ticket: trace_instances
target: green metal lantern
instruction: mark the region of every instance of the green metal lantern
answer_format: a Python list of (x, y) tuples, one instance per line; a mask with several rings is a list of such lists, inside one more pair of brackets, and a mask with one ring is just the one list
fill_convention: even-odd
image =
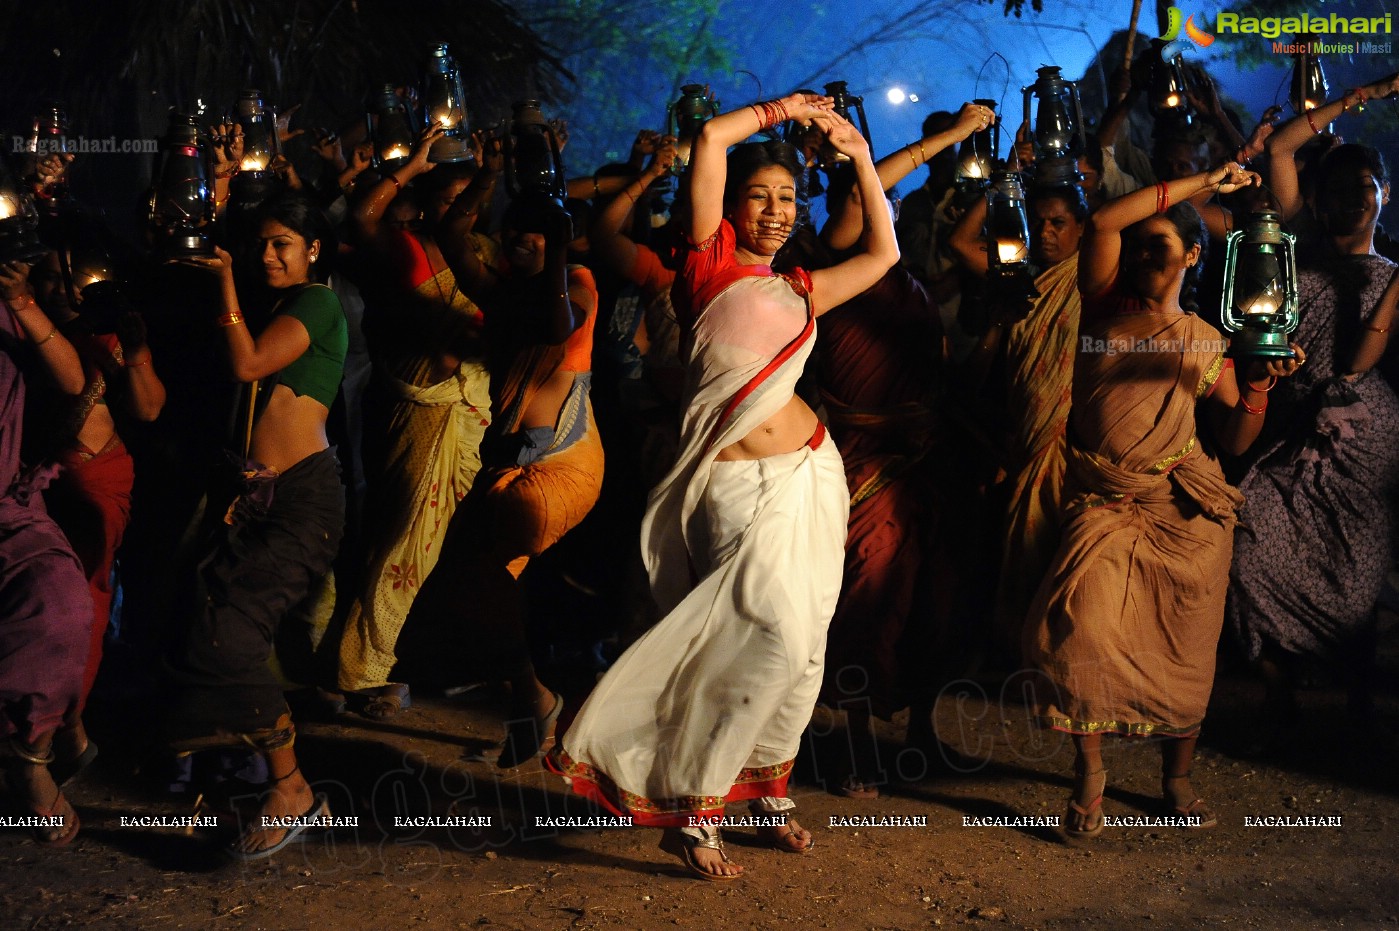
[(1254, 358), (1277, 359), (1295, 357), (1287, 339), (1299, 323), (1295, 246), (1295, 236), (1282, 230), (1279, 215), (1271, 210), (1251, 214), (1245, 226), (1229, 234), (1226, 247), (1222, 323), (1230, 338), (1229, 356), (1233, 358)]

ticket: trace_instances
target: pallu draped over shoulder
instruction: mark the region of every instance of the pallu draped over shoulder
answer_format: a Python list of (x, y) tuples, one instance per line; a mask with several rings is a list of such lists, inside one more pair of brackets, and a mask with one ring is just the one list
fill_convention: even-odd
[(1013, 649), (1019, 644), (1028, 609), (1057, 547), (1066, 468), (1066, 428), (1072, 401), (1074, 359), (1079, 331), (1081, 300), (1077, 289), (1078, 259), (1077, 253), (1042, 273), (1034, 283), (1040, 294), (1027, 317), (1008, 328), (1005, 337), (1007, 396), (1011, 433), (1006, 464), (1010, 490), (1003, 536), (1001, 568), (994, 621), (997, 641)]
[(783, 796), (802, 733), (808, 724), (822, 679), (826, 630), (839, 593), (849, 504), (844, 474), (835, 444), (818, 439), (795, 451), (755, 460), (715, 461), (718, 452), (742, 438), (788, 403), (814, 342), (815, 325), (805, 273), (785, 279), (764, 266), (738, 266), (732, 260), (734, 230), (724, 221), (714, 238), (690, 251), (682, 277), (694, 308), (679, 459), (651, 495), (642, 530), (643, 553), (662, 620), (630, 648), (595, 687), (550, 763), (571, 780), (573, 790), (642, 825), (685, 826), (691, 817), (716, 817), (728, 801)]
[[(1216, 647), (1222, 625), (1236, 511), (1242, 502), (1196, 434), (1196, 406), (1212, 389), (1223, 368), (1223, 340), (1215, 329), (1193, 315), (1138, 313), (1092, 314), (1085, 300), (1070, 416), (1063, 530), (1060, 545), (1028, 617), (1023, 646), (1027, 661), (1037, 669), (1036, 701), (1043, 725), (1072, 733), (1189, 736), (1199, 731), (1212, 687)], [(1105, 301), (1118, 307), (1129, 302), (1110, 292)]]

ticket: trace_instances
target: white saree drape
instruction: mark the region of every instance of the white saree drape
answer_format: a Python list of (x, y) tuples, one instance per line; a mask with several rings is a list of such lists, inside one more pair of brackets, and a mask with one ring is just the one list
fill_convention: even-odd
[(652, 494), (642, 529), (644, 557), (663, 619), (624, 654), (597, 685), (565, 736), (553, 764), (579, 792), (642, 824), (685, 826), (690, 817), (716, 817), (726, 801), (785, 795), (786, 781), (821, 683), (827, 627), (840, 592), (849, 500), (841, 461), (833, 441), (758, 460), (716, 462), (716, 453), (746, 435), (788, 403), (814, 342), (815, 328), (807, 300), (782, 276), (741, 277), (709, 303), (695, 323), (679, 460)]

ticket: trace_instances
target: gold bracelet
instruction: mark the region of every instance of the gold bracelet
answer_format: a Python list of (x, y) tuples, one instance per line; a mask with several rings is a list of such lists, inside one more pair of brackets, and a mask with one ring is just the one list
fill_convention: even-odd
[(35, 347), (40, 346), (46, 343), (52, 339), (58, 334), (58, 329), (55, 325), (46, 336), (35, 342)]
[(225, 314), (218, 318), (219, 325), (224, 327), (233, 326), (243, 323), (244, 319), (241, 315), (235, 312), (231, 312)]
[(913, 168), (916, 170), (919, 166), (917, 159), (913, 154), (911, 146), (906, 146), (905, 151), (909, 156), (913, 164)]
[(922, 141), (920, 140), (918, 143), (919, 151), (924, 163), (928, 162), (928, 157), (924, 148)]

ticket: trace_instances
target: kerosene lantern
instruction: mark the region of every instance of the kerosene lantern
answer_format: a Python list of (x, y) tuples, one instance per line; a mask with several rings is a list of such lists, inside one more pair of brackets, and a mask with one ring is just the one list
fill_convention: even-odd
[(992, 276), (1006, 277), (1014, 273), (1015, 269), (1028, 266), (1030, 242), (1029, 226), (1024, 192), (1019, 174), (1011, 171), (997, 171), (992, 175), (988, 192), (988, 208), (986, 222), (988, 262)]
[[(824, 85), (825, 95), (832, 98), (834, 102), (834, 111), (857, 127), (866, 141), (871, 142), (871, 136), (863, 104), (863, 97), (848, 93), (847, 81), (832, 81)], [(839, 152), (827, 141), (823, 141), (819, 151), (819, 167), (829, 172), (840, 166), (850, 162), (849, 156)]]
[(536, 201), (543, 199), (553, 202), (562, 210), (566, 196), (566, 176), (558, 138), (553, 127), (542, 114), (539, 101), (531, 99), (515, 103), (506, 138), (505, 164), (507, 189), (513, 199), (528, 198)]
[(149, 206), (149, 221), (162, 238), (159, 248), (166, 258), (213, 257), (213, 246), (201, 230), (214, 218), (213, 197), (206, 154), (201, 147), (198, 118), (187, 114), (172, 112), (167, 135), (163, 140)]
[(39, 217), (29, 192), (23, 189), (0, 158), (0, 264), (18, 262), (32, 264), (49, 251), (41, 242), (38, 235)]
[(371, 158), (372, 166), (381, 173), (390, 172), (400, 167), (409, 160), (416, 137), (412, 111), (393, 84), (386, 83), (373, 95), (366, 113), (366, 131), (373, 149)]
[(1059, 66), (1047, 66), (1037, 69), (1037, 81), (1023, 90), (1024, 122), (1031, 124), (1035, 164), (1035, 175), (1038, 182), (1045, 185), (1078, 183), (1083, 179), (1077, 168), (1077, 159), (1086, 149), (1080, 100), (1077, 85), (1062, 78)]
[(682, 85), (680, 99), (668, 105), (666, 118), (667, 134), (676, 138), (676, 157), (670, 168), (671, 173), (677, 176), (683, 173), (689, 164), (694, 144), (704, 123), (719, 113), (719, 101), (709, 90), (707, 86), (696, 84)]
[(1166, 58), (1161, 54), (1166, 44), (1158, 39), (1153, 41), (1151, 56), (1150, 80), (1148, 98), (1148, 105), (1151, 112), (1158, 120), (1165, 117), (1176, 125), (1189, 124), (1192, 119), (1183, 64), (1183, 56), (1180, 52)]
[[(37, 166), (38, 160), (50, 155), (71, 155), (74, 147), (69, 137), (69, 123), (67, 113), (61, 105), (53, 104), (44, 108), (33, 117), (30, 131), (25, 146), (30, 158), (29, 172), (33, 172)], [(62, 202), (67, 200), (67, 186), (66, 175), (46, 185), (38, 193), (39, 199), (48, 205), (51, 213), (56, 211)]]
[(985, 129), (976, 131), (962, 141), (957, 154), (956, 173), (956, 184), (961, 191), (978, 191), (986, 188), (996, 167), (1000, 144), (999, 123), (995, 115), (996, 101), (988, 99), (974, 99), (973, 104), (992, 110), (992, 118)]
[(241, 93), (235, 109), (235, 119), (241, 130), (243, 143), (242, 155), (238, 167), (239, 175), (258, 180), (270, 180), (274, 175), (273, 163), (280, 153), (275, 110), (265, 102), (258, 89), (246, 89)]
[(425, 125), (437, 125), (445, 130), (445, 134), (434, 142), (429, 153), (429, 161), (437, 164), (470, 162), (474, 160), (470, 145), (470, 135), (464, 89), (457, 64), (446, 43), (434, 43), (431, 47), (422, 97)]
[(1323, 105), (1329, 94), (1329, 87), (1320, 58), (1311, 51), (1315, 37), (1308, 33), (1298, 33), (1294, 42), (1301, 50), (1294, 55), (1294, 66), (1291, 77), (1289, 98), (1294, 111), (1299, 115)]
[(1295, 260), (1295, 236), (1282, 230), (1278, 213), (1271, 211), (1261, 211), (1251, 214), (1245, 226), (1230, 233), (1227, 239), (1224, 277), (1225, 287), (1221, 317), (1224, 329), (1231, 334), (1228, 355), (1235, 358), (1293, 358), (1287, 339), (1299, 323)]

